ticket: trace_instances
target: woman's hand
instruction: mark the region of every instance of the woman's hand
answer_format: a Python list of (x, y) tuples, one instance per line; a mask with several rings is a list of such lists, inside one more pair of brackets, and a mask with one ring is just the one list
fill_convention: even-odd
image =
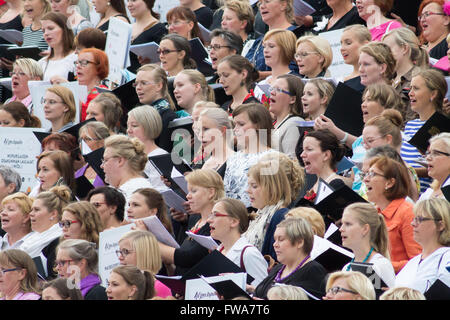
[(136, 226), (131, 229), (135, 230), (148, 231), (148, 229), (144, 222), (142, 221), (144, 220), (139, 219), (134, 221), (135, 225)]
[(41, 51), (39, 54), (39, 56), (45, 57), (50, 55), (51, 51), (50, 53), (50, 50), (44, 50), (46, 51)]
[(314, 129), (317, 130), (323, 129), (327, 129), (333, 132), (336, 128), (336, 126), (333, 121), (329, 118), (323, 115), (321, 115), (317, 118), (316, 119), (314, 125)]
[(173, 220), (174, 220), (180, 223), (184, 223), (187, 222), (188, 218), (188, 214), (184, 212), (179, 211), (173, 208), (170, 208), (170, 214)]
[(249, 293), (254, 293), (256, 288), (255, 287), (255, 286), (250, 285), (246, 284), (246, 291)]
[(448, 115), (450, 114), (450, 101), (446, 98), (444, 98), (443, 107), (443, 112)]
[(167, 178), (162, 175), (161, 174), (160, 178), (165, 185), (169, 188), (171, 187), (171, 183)]
[(304, 25), (305, 27), (309, 27), (313, 25), (313, 20), (312, 16), (308, 15), (309, 16), (295, 16), (294, 19), (297, 25), (300, 26)]

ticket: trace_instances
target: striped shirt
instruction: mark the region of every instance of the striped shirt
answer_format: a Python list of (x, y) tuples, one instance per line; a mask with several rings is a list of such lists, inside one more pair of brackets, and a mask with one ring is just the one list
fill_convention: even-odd
[(43, 31), (44, 30), (40, 29), (34, 31), (31, 29), (31, 25), (25, 27), (22, 32), (23, 34), (23, 47), (30, 46), (36, 46), (40, 48), (42, 50), (46, 50), (48, 49), (48, 45), (43, 36)]
[[(417, 150), (417, 148), (408, 143), (408, 142), (423, 125), (427, 121), (421, 121), (419, 118), (406, 122), (401, 149), (401, 156), (404, 161), (408, 164), (414, 168), (421, 168), (422, 166), (414, 161), (423, 155)], [(420, 189), (421, 193), (425, 191), (428, 188), (432, 181), (432, 179), (428, 178), (419, 178), (420, 182)]]

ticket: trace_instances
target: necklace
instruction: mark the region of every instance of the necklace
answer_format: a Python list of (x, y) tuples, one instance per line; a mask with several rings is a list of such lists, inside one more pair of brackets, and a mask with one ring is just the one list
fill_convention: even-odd
[[(368, 260), (374, 249), (372, 246), (369, 252), (366, 256), (362, 262), (363, 263), (364, 263)], [(355, 258), (353, 258), (350, 263), (346, 270), (346, 271), (350, 271), (351, 267), (351, 265), (349, 265), (355, 261)]]
[(310, 257), (310, 255), (307, 255), (300, 263), (291, 273), (286, 276), (282, 278), (281, 275), (286, 267), (286, 265), (283, 265), (283, 266), (278, 272), (274, 280), (277, 284), (278, 283), (284, 280), (289, 277), (300, 269), (303, 265)]

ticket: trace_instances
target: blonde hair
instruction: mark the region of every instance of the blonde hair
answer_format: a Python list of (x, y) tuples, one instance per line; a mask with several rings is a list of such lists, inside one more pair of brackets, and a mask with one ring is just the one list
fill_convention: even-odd
[(447, 89), (447, 83), (443, 74), (439, 70), (428, 68), (430, 69), (422, 69), (417, 72), (413, 74), (413, 78), (419, 76), (423, 79), (425, 83), (427, 88), (431, 91), (436, 91), (437, 95), (436, 97), (432, 102), (436, 110), (437, 111), (442, 112), (442, 107), (444, 99), (446, 95)]
[(305, 84), (305, 85), (309, 83), (313, 85), (317, 88), (320, 98), (322, 98), (326, 97), (327, 99), (325, 107), (327, 107), (333, 96), (336, 88), (335, 87), (332, 83), (326, 80), (318, 78), (313, 78), (315, 79), (308, 80)]
[[(24, 193), (22, 192), (18, 192), (14, 193), (7, 196), (1, 201), (2, 206), (4, 206), (8, 203), (12, 202), (16, 204), (19, 208), (21, 210), (22, 214), (24, 217), (28, 217), (30, 212), (32, 208), (33, 200)], [(31, 222), (29, 219), (26, 223), (27, 230), (31, 232)]]
[(331, 65), (333, 58), (333, 53), (329, 42), (325, 39), (319, 36), (313, 35), (307, 35), (299, 38), (296, 43), (296, 49), (302, 43), (306, 42), (310, 44), (315, 48), (313, 49), (322, 56), (324, 60), (323, 59), (322, 66), (322, 70), (327, 70), (330, 65)]
[(49, 212), (56, 210), (58, 214), (58, 220), (62, 219), (61, 218), (62, 212), (63, 207), (67, 206), (72, 198), (72, 194), (70, 189), (67, 186), (62, 185), (53, 187), (48, 191), (45, 191), (38, 194), (34, 200), (41, 200), (43, 204)]
[(292, 31), (283, 29), (272, 29), (266, 33), (263, 39), (263, 43), (268, 40), (272, 38), (278, 46), (280, 50), (280, 54), (281, 60), (283, 64), (288, 65), (294, 58), (296, 47), (296, 39), (297, 39), (295, 35)]
[(326, 288), (327, 292), (333, 285), (336, 280), (342, 278), (346, 280), (348, 287), (348, 289), (354, 291), (360, 296), (362, 300), (375, 300), (376, 296), (374, 287), (372, 283), (365, 275), (360, 272), (352, 271), (336, 271), (338, 272), (331, 273), (327, 281)]
[[(449, 153), (450, 153), (450, 133), (448, 132), (443, 132), (441, 133), (436, 135), (431, 138), (430, 138), (429, 142), (430, 144), (439, 141), (443, 142), (445, 146), (445, 151)], [(440, 183), (438, 180), (434, 179), (430, 186), (433, 190), (437, 190), (441, 188)]]
[(188, 184), (197, 186), (205, 188), (210, 188), (214, 189), (214, 195), (211, 201), (216, 201), (222, 199), (225, 195), (224, 186), (222, 178), (215, 170), (209, 169), (196, 169), (186, 175), (186, 180)]
[(425, 296), (419, 291), (418, 290), (406, 287), (394, 287), (396, 288), (391, 288), (384, 292), (379, 298), (379, 300), (426, 300)]
[(55, 85), (47, 89), (47, 92), (50, 92), (58, 96), (62, 99), (62, 103), (66, 105), (67, 106), (69, 110), (68, 111), (64, 113), (64, 124), (75, 121), (76, 111), (76, 104), (74, 96), (71, 90), (66, 87), (59, 85)]
[(215, 102), (215, 96), (214, 91), (208, 84), (205, 77), (200, 71), (192, 69), (184, 69), (178, 74), (184, 74), (188, 77), (189, 81), (193, 84), (200, 84), (201, 88), (201, 92), (204, 99), (201, 100), (203, 100), (212, 101), (210, 102)]
[[(309, 300), (308, 296), (307, 295), (301, 287), (290, 285), (283, 284), (279, 283), (277, 283), (269, 289), (267, 293), (268, 300)], [(275, 296), (279, 299), (274, 299), (274, 295)]]
[(387, 227), (383, 215), (378, 213), (378, 211), (375, 206), (369, 203), (353, 203), (345, 208), (344, 212), (351, 212), (358, 221), (361, 226), (368, 225), (370, 229), (370, 243), (371, 247), (373, 247), (375, 251), (381, 254), (388, 259), (390, 259), (389, 250), (389, 237)]
[(215, 204), (220, 203), (225, 207), (225, 211), (229, 217), (239, 220), (239, 224), (238, 229), (239, 233), (242, 234), (247, 231), (250, 221), (253, 220), (253, 216), (248, 214), (248, 212), (244, 204), (240, 200), (229, 198), (223, 198), (216, 201)]
[(434, 222), (439, 229), (439, 225), (443, 225), (443, 230), (438, 232), (438, 241), (440, 245), (446, 246), (450, 246), (450, 203), (445, 199), (435, 198), (431, 198), (417, 202), (413, 209), (415, 216), (421, 215), (422, 216), (435, 219)]
[(407, 46), (409, 50), (409, 58), (414, 64), (419, 67), (424, 68), (428, 67), (429, 63), (429, 57), (427, 52), (421, 45), (418, 37), (408, 28), (404, 27), (391, 30), (382, 37), (383, 42), (387, 37), (392, 36), (398, 46)]
[(128, 117), (132, 116), (144, 129), (144, 133), (147, 139), (152, 140), (157, 139), (160, 135), (163, 129), (163, 125), (161, 117), (158, 111), (154, 107), (147, 105), (136, 107), (132, 109), (132, 110), (128, 112)]
[(141, 71), (144, 72), (152, 72), (152, 77), (154, 82), (161, 83), (162, 83), (161, 95), (168, 101), (171, 109), (174, 110), (176, 109), (172, 98), (169, 92), (168, 84), (168, 80), (166, 71), (158, 65), (156, 64), (146, 64), (142, 66), (136, 71), (136, 74)]
[(105, 123), (98, 121), (90, 121), (84, 125), (80, 128), (79, 133), (80, 137), (83, 133), (89, 134), (89, 130), (90, 131), (94, 134), (94, 137), (89, 137), (98, 140), (103, 140), (110, 136), (110, 133), (108, 128)]
[(383, 75), (385, 76), (386, 82), (390, 84), (391, 81), (395, 78), (396, 74), (396, 61), (389, 46), (387, 44), (380, 42), (371, 42), (364, 45), (360, 48), (360, 54), (364, 52), (374, 58), (377, 64), (381, 65), (382, 64), (386, 64), (386, 69)]
[(130, 138), (122, 134), (119, 134), (108, 137), (105, 141), (105, 149), (110, 148), (114, 156), (121, 157), (128, 161), (128, 166), (133, 172), (138, 173), (143, 171), (148, 160), (145, 152), (144, 151), (144, 144), (137, 138)]
[(364, 44), (372, 41), (372, 37), (370, 32), (368, 28), (364, 25), (358, 24), (353, 24), (355, 25), (350, 25), (344, 28), (343, 32), (349, 31), (353, 32), (356, 37), (357, 41), (361, 44)]
[(280, 222), (275, 228), (284, 228), (286, 237), (291, 243), (293, 245), (297, 244), (298, 242), (303, 240), (302, 250), (305, 254), (309, 255), (312, 250), (314, 242), (314, 233), (310, 224), (306, 219), (300, 218), (289, 218)]
[(395, 148), (399, 147), (402, 143), (402, 136), (401, 129), (403, 124), (403, 120), (402, 116), (400, 112), (394, 109), (386, 109), (379, 115), (369, 119), (365, 125), (365, 127), (369, 126), (373, 126), (377, 127), (379, 133), (383, 138), (387, 135), (392, 135), (392, 144)]
[(292, 209), (285, 215), (285, 219), (292, 218), (303, 218), (307, 220), (310, 224), (315, 235), (323, 238), (325, 233), (325, 228), (326, 228), (324, 220), (322, 216), (316, 209), (309, 207), (297, 207)]
[(136, 253), (136, 267), (141, 270), (145, 270), (151, 272), (154, 276), (159, 272), (162, 266), (162, 261), (159, 247), (158, 242), (155, 237), (151, 232), (147, 231), (138, 230), (134, 230), (126, 233), (120, 238), (119, 243), (124, 240), (129, 240), (131, 244), (132, 248)]
[(99, 214), (97, 210), (94, 205), (87, 201), (80, 201), (78, 202), (73, 202), (68, 205), (62, 209), (63, 212), (67, 211), (74, 215), (80, 223), (82, 239), (95, 243), (98, 247), (99, 241), (99, 233), (103, 231), (103, 225)]
[(20, 68), (27, 76), (33, 79), (37, 79), (42, 80), (43, 78), (43, 71), (41, 67), (37, 61), (33, 59), (29, 58), (21, 58), (14, 61), (13, 66), (13, 70), (15, 66), (16, 67)]
[(228, 9), (234, 12), (239, 20), (242, 21), (247, 21), (247, 24), (245, 30), (246, 33), (249, 34), (253, 31), (253, 27), (255, 19), (254, 13), (252, 7), (250, 6), (248, 1), (236, 0), (228, 0), (230, 1), (226, 1), (222, 8), (223, 9)]

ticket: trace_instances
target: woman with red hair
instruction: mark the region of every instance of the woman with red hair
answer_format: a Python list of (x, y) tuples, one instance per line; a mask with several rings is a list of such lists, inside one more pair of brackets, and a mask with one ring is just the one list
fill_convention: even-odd
[(87, 48), (89, 49), (84, 49), (79, 53), (77, 62), (75, 60), (77, 79), (80, 85), (87, 85), (88, 95), (86, 102), (82, 104), (81, 115), (81, 119), (83, 122), (86, 118), (86, 111), (89, 104), (99, 93), (96, 87), (108, 88), (100, 82), (107, 77), (109, 73), (109, 64), (107, 55), (104, 51), (94, 48)]
[[(450, 27), (450, 17), (449, 19), (450, 9), (444, 10), (444, 4), (448, 1), (440, 0), (423, 0), (419, 8), (418, 15), (420, 35), (421, 42), (425, 45), (430, 57), (438, 60), (447, 55), (448, 46), (446, 40)], [(446, 7), (450, 7), (448, 3)]]

